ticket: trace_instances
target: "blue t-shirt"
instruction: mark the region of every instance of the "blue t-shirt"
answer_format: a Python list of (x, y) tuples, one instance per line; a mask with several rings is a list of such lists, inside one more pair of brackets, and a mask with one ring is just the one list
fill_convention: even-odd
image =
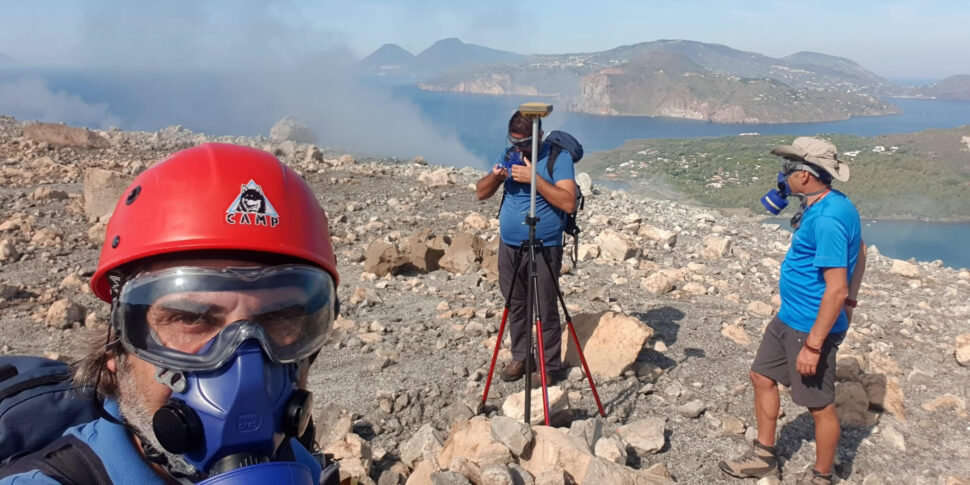
[[(88, 423), (69, 428), (64, 435), (71, 434), (90, 447), (100, 459), (111, 481), (116, 484), (165, 485), (165, 480), (154, 471), (138, 449), (123, 426), (102, 418)], [(58, 485), (58, 482), (39, 471), (33, 470), (0, 479), (0, 485)], [(320, 464), (295, 440), (291, 438), (291, 444), (297, 461), (307, 466), (311, 471), (312, 478), (318, 481), (321, 474)], [(120, 417), (117, 402), (109, 398), (104, 404), (105, 410), (116, 418)]]
[[(500, 233), (502, 242), (512, 246), (518, 246), (529, 237), (529, 228), (525, 221), (530, 209), (530, 185), (514, 181), (510, 176), (504, 183), (505, 198), (500, 211)], [(536, 228), (536, 238), (542, 241), (545, 246), (561, 246), (562, 236), (566, 214), (548, 203), (537, 190), (536, 197), (536, 215), (539, 219)], [(554, 167), (553, 178), (549, 178), (547, 164), (550, 147), (549, 142), (544, 142), (540, 151), (540, 156), (536, 168), (537, 175), (554, 185), (559, 181), (566, 179), (574, 180), (574, 169), (572, 161), (568, 153), (560, 153)], [(504, 162), (505, 152), (494, 162), (500, 164)]]
[[(793, 235), (791, 245), (781, 266), (780, 289), (782, 304), (777, 317), (790, 327), (803, 332), (809, 332), (814, 324), (826, 285), (823, 274), (825, 268), (847, 268), (847, 282), (851, 280), (859, 254), (861, 239), (861, 226), (858, 212), (850, 200), (840, 192), (833, 190), (805, 211), (800, 225)], [(843, 311), (829, 333), (845, 332), (848, 327), (848, 319)]]

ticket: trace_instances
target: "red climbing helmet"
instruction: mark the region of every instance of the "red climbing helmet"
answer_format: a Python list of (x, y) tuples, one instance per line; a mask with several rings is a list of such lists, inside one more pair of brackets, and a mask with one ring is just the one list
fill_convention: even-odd
[(200, 146), (180, 151), (142, 172), (126, 190), (117, 204), (109, 223), (97, 270), (91, 279), (91, 288), (98, 297), (110, 303), (111, 296), (108, 274), (123, 265), (146, 258), (165, 254), (207, 250), (249, 251), (294, 257), (325, 270), (337, 281), (336, 260), (330, 239), (326, 215), (308, 184), (293, 170), (268, 153), (257, 149), (230, 144), (208, 143)]

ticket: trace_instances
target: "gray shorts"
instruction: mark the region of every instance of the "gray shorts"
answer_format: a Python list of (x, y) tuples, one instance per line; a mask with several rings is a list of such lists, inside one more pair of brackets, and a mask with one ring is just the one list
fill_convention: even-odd
[(830, 334), (824, 342), (816, 374), (812, 376), (802, 376), (796, 369), (797, 357), (809, 333), (797, 331), (775, 317), (767, 327), (751, 369), (756, 373), (788, 386), (793, 402), (801, 406), (812, 408), (825, 407), (835, 401), (836, 357), (838, 348), (845, 336), (845, 332)]

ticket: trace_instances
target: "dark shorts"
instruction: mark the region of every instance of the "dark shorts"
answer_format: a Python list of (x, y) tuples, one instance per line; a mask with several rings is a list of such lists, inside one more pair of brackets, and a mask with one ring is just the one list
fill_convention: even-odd
[(812, 376), (802, 376), (796, 369), (797, 357), (803, 346), (808, 333), (798, 331), (787, 325), (775, 316), (767, 327), (751, 369), (756, 373), (788, 386), (793, 401), (798, 405), (810, 408), (820, 408), (833, 403), (835, 399), (836, 357), (838, 348), (845, 336), (845, 332), (830, 334), (825, 340), (816, 373)]

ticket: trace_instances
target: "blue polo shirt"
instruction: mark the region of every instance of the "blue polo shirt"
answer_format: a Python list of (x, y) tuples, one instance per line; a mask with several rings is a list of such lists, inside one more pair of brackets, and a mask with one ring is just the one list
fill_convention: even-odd
[[(516, 182), (509, 177), (504, 183), (505, 197), (500, 210), (500, 235), (503, 243), (516, 247), (529, 238), (529, 228), (525, 221), (530, 209), (530, 184)], [(536, 215), (539, 219), (536, 229), (536, 238), (543, 241), (544, 246), (561, 246), (566, 213), (551, 206), (537, 191), (536, 196)], [(552, 184), (565, 179), (574, 180), (574, 168), (569, 154), (564, 152), (559, 155), (555, 164), (552, 178), (549, 177), (547, 165), (550, 143), (543, 142), (538, 163), (536, 165), (536, 174)], [(498, 164), (503, 163), (506, 151), (494, 162)]]
[[(827, 268), (847, 268), (847, 282), (851, 280), (859, 254), (861, 239), (861, 227), (859, 215), (853, 204), (843, 193), (833, 190), (805, 211), (800, 225), (793, 235), (791, 245), (781, 266), (780, 293), (782, 304), (777, 317), (786, 324), (800, 332), (809, 332), (814, 324), (826, 285), (822, 271)], [(841, 312), (830, 333), (845, 332), (848, 328), (848, 321), (845, 313)]]

